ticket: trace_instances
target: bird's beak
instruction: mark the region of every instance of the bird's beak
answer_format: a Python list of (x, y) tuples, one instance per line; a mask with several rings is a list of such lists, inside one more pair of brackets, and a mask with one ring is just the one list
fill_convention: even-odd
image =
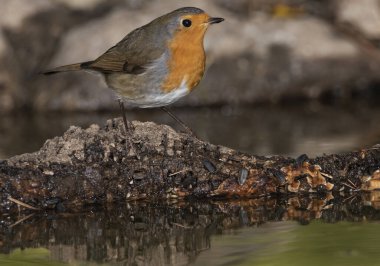
[(212, 17), (208, 19), (208, 23), (210, 24), (214, 24), (219, 23), (225, 20), (223, 19), (225, 18)]

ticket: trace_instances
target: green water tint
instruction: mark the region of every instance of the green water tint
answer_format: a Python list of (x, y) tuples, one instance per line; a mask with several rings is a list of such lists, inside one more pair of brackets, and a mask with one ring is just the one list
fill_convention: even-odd
[(306, 226), (302, 226), (295, 223), (281, 222), (264, 225), (260, 228), (244, 228), (230, 234), (221, 236), (216, 236), (212, 238), (212, 248), (207, 252), (200, 255), (195, 264), (196, 265), (205, 265), (206, 261), (209, 265), (249, 265), (272, 266), (280, 265), (283, 266), (306, 265), (310, 266), (331, 265), (337, 266), (358, 265), (380, 265), (380, 223), (367, 223), (363, 222), (359, 223), (345, 222), (331, 224), (315, 221)]
[(44, 266), (62, 266), (66, 264), (58, 262), (54, 262), (50, 260), (50, 250), (43, 248), (30, 248), (24, 250), (18, 249), (14, 250), (8, 255), (0, 255), (0, 265), (13, 266), (37, 266), (35, 265)]
[[(212, 237), (210, 248), (199, 252), (194, 261), (188, 264), (195, 265), (243, 265), (275, 266), (300, 265), (345, 265), (380, 265), (379, 239), (380, 235), (380, 224), (372, 222), (368, 223), (364, 222), (357, 223), (349, 222), (342, 222), (331, 224), (315, 221), (305, 227), (295, 222), (272, 222), (256, 227), (246, 227), (238, 229), (234, 229)], [(31, 248), (23, 250), (18, 249), (13, 251), (8, 255), (0, 255), (0, 265), (18, 266), (41, 265), (59, 266), (64, 265), (129, 265), (121, 262), (95, 263), (80, 261), (63, 263), (52, 261), (50, 251), (43, 248)], [(173, 261), (175, 265), (182, 265), (181, 260)], [(160, 263), (157, 258), (158, 265), (167, 265), (167, 263)]]

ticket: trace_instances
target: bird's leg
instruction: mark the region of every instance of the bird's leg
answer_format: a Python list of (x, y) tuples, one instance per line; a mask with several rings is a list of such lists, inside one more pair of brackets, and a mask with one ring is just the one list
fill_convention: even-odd
[(166, 107), (164, 106), (160, 108), (164, 111), (171, 117), (179, 124), (190, 134), (197, 138), (194, 132), (180, 119)]
[(126, 135), (130, 135), (131, 131), (130, 133), (130, 128), (129, 128), (125, 113), (125, 109), (123, 101), (120, 98), (119, 100), (119, 104), (122, 115), (123, 120), (125, 129)]
[(128, 144), (133, 153), (136, 155), (137, 159), (141, 159), (140, 158), (134, 145), (132, 138), (132, 134), (131, 129), (126, 118), (125, 111), (125, 109), (123, 101), (120, 98), (119, 100), (119, 104), (122, 115), (123, 120), (125, 129), (126, 144), (127, 150), (128, 148)]

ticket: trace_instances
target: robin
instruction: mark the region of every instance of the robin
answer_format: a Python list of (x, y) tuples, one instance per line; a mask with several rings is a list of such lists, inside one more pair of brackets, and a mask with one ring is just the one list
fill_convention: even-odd
[(193, 7), (184, 7), (159, 17), (147, 24), (134, 30), (127, 35), (118, 43), (95, 60), (57, 67), (43, 74), (53, 74), (61, 72), (84, 70), (99, 72), (103, 75), (108, 86), (117, 93), (125, 127), (127, 133), (129, 129), (125, 114), (124, 103), (134, 107), (147, 108), (160, 107), (184, 127), (191, 132), (186, 125), (165, 107), (183, 97), (193, 90), (199, 83), (205, 71), (205, 53), (203, 45), (204, 37), (209, 25), (222, 22), (224, 18), (211, 17), (201, 9)]

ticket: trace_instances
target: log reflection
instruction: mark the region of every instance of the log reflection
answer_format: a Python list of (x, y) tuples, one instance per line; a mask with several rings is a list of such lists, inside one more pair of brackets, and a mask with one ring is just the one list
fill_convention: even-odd
[(84, 213), (36, 213), (32, 215), (25, 213), (19, 216), (1, 217), (0, 253), (8, 253), (17, 248), (29, 248), (44, 247), (48, 249), (52, 260), (64, 262), (84, 261), (102, 263), (119, 263), (129, 265), (181, 265), (193, 262), (201, 252), (212, 248), (211, 236), (225, 234), (242, 227), (257, 226), (267, 222), (284, 221), (297, 221), (301, 224), (305, 225), (315, 218), (325, 222), (380, 220), (379, 200), (380, 196), (378, 190), (370, 193), (350, 195), (340, 199), (335, 199), (329, 196), (322, 198), (302, 198), (260, 199), (240, 201), (227, 201), (196, 203), (131, 204), (103, 209), (90, 209)]

